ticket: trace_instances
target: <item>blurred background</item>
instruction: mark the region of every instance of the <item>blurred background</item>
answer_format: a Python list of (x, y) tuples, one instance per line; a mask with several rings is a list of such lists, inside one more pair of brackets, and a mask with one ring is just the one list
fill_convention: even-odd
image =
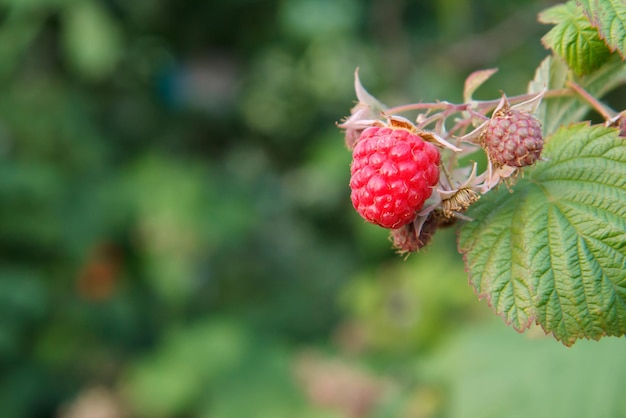
[(511, 95), (523, 93), (537, 66), (546, 54), (538, 39), (549, 29), (536, 23), (536, 13), (549, 5), (546, 1), (482, 0), (405, 1), (401, 0), (0, 0), (0, 417), (113, 418), (241, 418), (614, 417), (626, 415), (624, 341), (579, 342), (570, 350), (534, 329), (521, 336), (503, 324), (473, 292), (456, 249), (454, 230), (440, 231), (428, 249), (405, 260), (394, 254), (384, 229), (364, 223), (351, 207), (348, 186), (350, 155), (335, 124), (354, 105), (353, 72), (358, 65), (364, 86), (388, 105), (437, 100), (460, 101), (464, 78), (473, 70), (496, 67), (501, 69), (477, 94), (478, 98), (497, 98), (501, 89)]

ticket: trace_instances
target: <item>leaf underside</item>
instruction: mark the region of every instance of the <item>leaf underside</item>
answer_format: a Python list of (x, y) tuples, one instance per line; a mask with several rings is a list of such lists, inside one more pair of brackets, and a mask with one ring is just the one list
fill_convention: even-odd
[(518, 331), (523, 331), (534, 321), (565, 344), (570, 345), (580, 338), (597, 339), (603, 336), (626, 334), (626, 204), (626, 142), (614, 129), (582, 123), (558, 130), (546, 144), (543, 155), (547, 160), (526, 171), (511, 193), (504, 187), (490, 193), (473, 206), (467, 214), (476, 221), (466, 223), (460, 230), (459, 249), (464, 255), (471, 282), (480, 298), (486, 298), (493, 310)]
[[(569, 73), (566, 63), (557, 56), (548, 56), (537, 68), (534, 79), (529, 85), (528, 93), (537, 93), (545, 89), (556, 90), (566, 88), (566, 80), (569, 78), (595, 97), (600, 98), (618, 86), (626, 82), (626, 66), (618, 56), (614, 56), (600, 68), (591, 74), (579, 77)], [(574, 94), (564, 96), (547, 98), (542, 101), (536, 113), (542, 124), (544, 136), (552, 135), (560, 126), (566, 126), (583, 118), (590, 108), (588, 104)]]

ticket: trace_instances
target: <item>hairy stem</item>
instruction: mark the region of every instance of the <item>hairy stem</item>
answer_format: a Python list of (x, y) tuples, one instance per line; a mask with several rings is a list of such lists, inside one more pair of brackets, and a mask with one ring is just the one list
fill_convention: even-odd
[[(485, 112), (496, 107), (501, 99), (495, 99), (484, 101), (476, 101), (472, 103), (455, 104), (447, 102), (423, 103), (417, 103), (397, 106), (385, 110), (385, 113), (392, 114), (415, 110), (443, 110), (464, 111), (471, 108), (480, 111)], [(571, 89), (555, 89), (546, 91), (544, 98), (551, 98), (572, 95)], [(511, 103), (516, 103), (528, 100), (536, 96), (536, 93), (523, 94), (506, 98)]]
[(578, 84), (572, 81), (567, 81), (565, 84), (577, 94), (600, 114), (607, 121), (611, 119), (615, 116), (616, 112), (605, 106)]

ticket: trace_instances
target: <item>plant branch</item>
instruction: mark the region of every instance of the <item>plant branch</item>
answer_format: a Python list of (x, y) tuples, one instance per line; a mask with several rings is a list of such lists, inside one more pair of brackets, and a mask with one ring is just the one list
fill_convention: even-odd
[[(387, 109), (385, 112), (390, 114), (401, 113), (408, 111), (419, 110), (449, 110), (461, 112), (470, 109), (485, 112), (496, 107), (501, 99), (493, 99), (495, 100), (477, 101), (471, 103), (455, 104), (447, 102), (423, 103), (417, 103), (397, 106)], [(567, 96), (572, 94), (571, 89), (557, 89), (546, 91), (544, 98), (550, 98)], [(537, 95), (535, 93), (529, 93), (520, 95), (508, 97), (507, 100), (512, 103), (522, 102), (530, 99)]]
[(567, 81), (565, 84), (577, 94), (600, 114), (604, 119), (608, 121), (614, 118), (617, 113), (605, 106), (578, 84), (572, 81)]

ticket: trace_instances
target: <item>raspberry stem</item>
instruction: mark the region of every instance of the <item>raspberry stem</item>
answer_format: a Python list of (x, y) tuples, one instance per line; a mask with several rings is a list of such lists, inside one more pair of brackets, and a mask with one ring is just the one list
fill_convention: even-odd
[(599, 101), (578, 84), (572, 81), (567, 81), (566, 85), (577, 94), (593, 108), (607, 121), (611, 120), (615, 117), (617, 113)]
[[(444, 101), (432, 103), (415, 103), (393, 107), (385, 110), (386, 114), (393, 114), (416, 110), (446, 110), (452, 113), (470, 110), (486, 112), (493, 109), (499, 104), (501, 99), (493, 99), (495, 100), (477, 101), (471, 103), (455, 104)], [(559, 89), (547, 90), (544, 96), (546, 98), (550, 98), (568, 96), (572, 94), (572, 89)], [(532, 98), (537, 95), (534, 92), (520, 95), (508, 97), (509, 103), (514, 103), (523, 102)]]

